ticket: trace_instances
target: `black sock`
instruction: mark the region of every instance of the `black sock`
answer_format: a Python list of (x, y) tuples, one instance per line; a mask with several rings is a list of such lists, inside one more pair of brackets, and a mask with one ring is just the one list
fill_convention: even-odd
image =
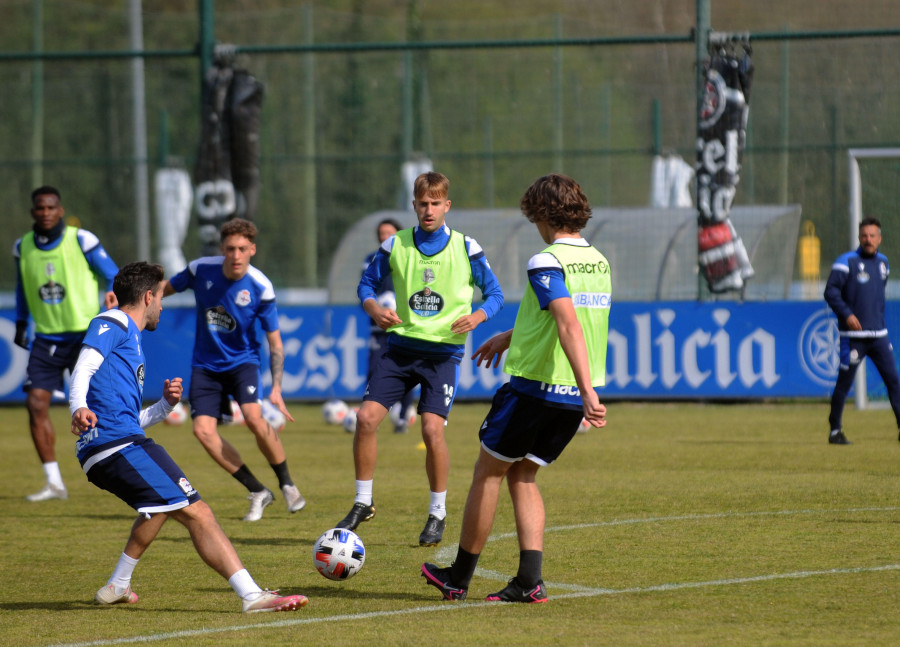
[(457, 553), (456, 560), (452, 563), (450, 577), (451, 581), (458, 586), (467, 589), (474, 574), (480, 555), (470, 553), (459, 547)]
[(286, 461), (286, 460), (281, 463), (276, 465), (274, 464), (270, 464), (279, 481), (279, 489), (294, 484), (290, 476)]
[(535, 586), (542, 578), (542, 551), (532, 550), (524, 550), (520, 552), (519, 566), (516, 578), (524, 588), (529, 589)]
[(245, 465), (242, 465), (232, 476), (248, 489), (251, 492), (259, 492), (266, 489), (264, 485), (255, 477)]

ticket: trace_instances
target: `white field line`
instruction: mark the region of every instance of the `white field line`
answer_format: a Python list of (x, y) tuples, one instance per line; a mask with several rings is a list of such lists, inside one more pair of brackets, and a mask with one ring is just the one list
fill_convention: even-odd
[[(325, 622), (359, 621), (365, 619), (462, 610), (488, 606), (497, 607), (497, 602), (473, 602), (451, 603), (443, 602), (405, 609), (350, 614), (313, 618), (292, 617), (276, 621), (217, 628), (206, 628), (57, 645), (52, 647), (90, 647), (153, 642), (243, 631), (318, 624)], [(551, 601), (588, 597), (627, 595), (746, 584), (787, 579), (802, 579), (821, 576), (900, 571), (900, 563), (873, 566), (779, 573), (696, 582), (680, 582), (621, 589), (607, 589), (560, 583), (546, 582), (548, 590), (564, 589), (572, 592), (551, 595)], [(594, 523), (559, 526), (545, 529), (546, 533), (578, 529), (647, 523), (768, 516), (779, 516), (890, 511), (898, 511), (900, 507), (871, 507), (823, 510), (769, 511), (740, 513), (732, 512), (616, 520)], [(457, 545), (448, 545), (438, 551), (437, 558), (445, 562), (455, 555)], [(476, 572), (481, 577), (506, 581), (510, 576), (479, 568)], [(514, 538), (515, 532), (491, 537), (489, 541)]]

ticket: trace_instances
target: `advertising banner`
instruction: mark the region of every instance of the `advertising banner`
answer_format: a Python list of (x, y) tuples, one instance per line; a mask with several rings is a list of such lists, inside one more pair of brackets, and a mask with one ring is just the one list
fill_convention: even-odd
[[(680, 302), (615, 303), (611, 309), (606, 391), (610, 399), (756, 399), (830, 396), (837, 373), (837, 330), (835, 317), (822, 302), (715, 303)], [(324, 400), (334, 396), (349, 401), (360, 401), (365, 388), (367, 368), (368, 318), (360, 307), (348, 306), (283, 306), (278, 309), (286, 356), (283, 391), (287, 400)], [(144, 347), (148, 360), (144, 393), (148, 401), (160, 398), (163, 379), (174, 376), (190, 377), (195, 309), (170, 306), (164, 310), (158, 330), (144, 333)], [(478, 327), (467, 343), (466, 358), (461, 365), (457, 400), (488, 399), (507, 378), (500, 369), (476, 368), (470, 358), (474, 349), (492, 335), (513, 326), (517, 304), (510, 304), (494, 319)], [(0, 313), (0, 402), (24, 401), (22, 387), (28, 353), (14, 345), (14, 311), (3, 309)], [(868, 370), (869, 394), (885, 390), (876, 370)], [(888, 302), (888, 321), (900, 316), (898, 302)], [(266, 371), (263, 385), (271, 380)]]

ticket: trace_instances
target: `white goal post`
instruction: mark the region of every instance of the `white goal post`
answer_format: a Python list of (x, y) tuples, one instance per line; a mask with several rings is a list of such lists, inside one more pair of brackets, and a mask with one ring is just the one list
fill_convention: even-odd
[[(900, 148), (854, 148), (848, 150), (849, 184), (849, 221), (850, 228), (849, 235), (850, 249), (854, 249), (858, 244), (858, 229), (862, 216), (862, 190), (859, 160), (870, 159), (900, 158)], [(863, 362), (855, 377), (855, 401), (857, 409), (862, 410), (872, 406), (869, 402), (867, 394), (866, 371), (866, 362)]]

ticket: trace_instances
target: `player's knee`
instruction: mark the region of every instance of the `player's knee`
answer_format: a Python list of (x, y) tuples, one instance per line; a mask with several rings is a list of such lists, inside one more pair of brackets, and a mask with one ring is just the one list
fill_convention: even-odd
[(357, 433), (375, 433), (379, 424), (385, 417), (383, 413), (380, 416), (378, 411), (365, 407), (361, 407), (357, 414), (356, 429)]

